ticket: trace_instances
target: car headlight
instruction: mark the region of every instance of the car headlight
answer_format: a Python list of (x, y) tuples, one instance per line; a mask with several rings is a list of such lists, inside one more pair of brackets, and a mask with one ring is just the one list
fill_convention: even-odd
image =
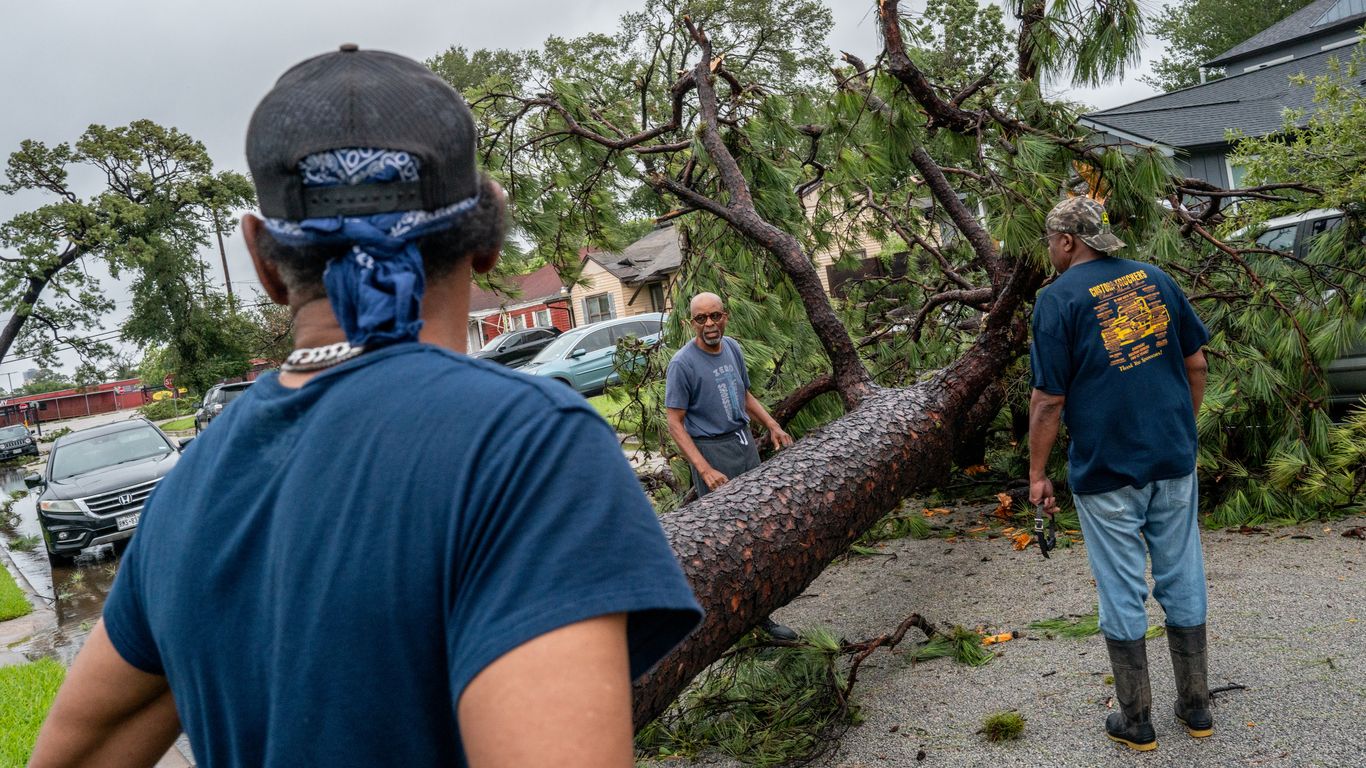
[(42, 511), (57, 513), (83, 513), (84, 511), (76, 501), (70, 500), (46, 500), (40, 501), (39, 506)]

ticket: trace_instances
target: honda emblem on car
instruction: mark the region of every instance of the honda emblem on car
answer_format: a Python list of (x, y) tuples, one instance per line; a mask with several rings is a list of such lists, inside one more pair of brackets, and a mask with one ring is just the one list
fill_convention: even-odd
[(126, 506), (131, 504), (133, 500), (133, 494), (123, 494), (118, 497), (118, 503), (122, 506)]

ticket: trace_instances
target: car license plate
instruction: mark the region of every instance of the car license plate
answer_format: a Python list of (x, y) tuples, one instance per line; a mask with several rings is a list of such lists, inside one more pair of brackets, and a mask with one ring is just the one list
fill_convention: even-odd
[(116, 519), (117, 529), (121, 531), (136, 527), (139, 521), (141, 512), (121, 516)]

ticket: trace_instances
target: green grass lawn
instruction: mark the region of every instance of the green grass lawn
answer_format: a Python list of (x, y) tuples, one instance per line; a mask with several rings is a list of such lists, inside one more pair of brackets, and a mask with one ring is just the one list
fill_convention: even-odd
[(0, 622), (28, 614), (32, 611), (32, 606), (9, 572), (5, 567), (0, 566)]
[(51, 705), (65, 674), (65, 668), (53, 659), (44, 659), (36, 662), (0, 668), (0, 767), (26, 766), (39, 729)]
[[(626, 434), (631, 434), (638, 429), (640, 416), (638, 407), (632, 412), (625, 414), (626, 418), (623, 423), (619, 413), (631, 403), (631, 395), (619, 388), (610, 389), (611, 394), (605, 393), (588, 399), (588, 401), (612, 427)], [(643, 394), (643, 403), (646, 408), (663, 413), (662, 392), (657, 389), (646, 389)]]
[(614, 400), (606, 394), (601, 394), (594, 397), (588, 398), (588, 402), (594, 407), (603, 418), (610, 421), (613, 416), (625, 405), (625, 399), (618, 401)]
[(170, 421), (159, 426), (163, 431), (171, 431), (188, 430), (194, 428), (194, 416), (190, 415)]

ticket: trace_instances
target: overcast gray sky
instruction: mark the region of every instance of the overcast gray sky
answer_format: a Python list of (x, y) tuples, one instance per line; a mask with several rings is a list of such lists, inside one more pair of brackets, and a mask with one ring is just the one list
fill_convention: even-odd
[[(7, 157), (27, 137), (51, 144), (74, 141), (89, 124), (121, 125), (143, 117), (178, 128), (205, 143), (216, 165), (246, 172), (243, 145), (246, 123), (257, 101), (285, 69), (307, 56), (333, 49), (342, 41), (393, 51), (422, 60), (457, 44), (470, 48), (535, 48), (550, 34), (567, 37), (615, 29), (618, 16), (638, 8), (640, 0), (503, 0), (472, 2), (341, 0), (201, 2), (162, 0), (48, 0), (6, 3), (0, 31), (0, 87), (0, 156)], [(871, 61), (878, 49), (873, 0), (828, 0), (837, 22), (830, 43), (833, 50), (849, 50)], [(1152, 93), (1132, 75), (1125, 83), (1093, 91), (1075, 91), (1067, 96), (1101, 107), (1128, 102)], [(229, 245), (229, 267), (236, 290), (248, 295), (256, 280), (244, 250), (234, 236)], [(0, 197), (0, 221), (45, 201), (37, 196)], [(34, 367), (28, 359), (0, 364), (0, 386), (9, 387), (7, 374)], [(209, 254), (214, 276), (222, 280), (217, 254)], [(905, 10), (923, 9), (925, 0), (907, 0)], [(110, 317), (105, 327), (115, 328), (122, 317)], [(76, 361), (67, 358), (63, 367), (70, 373)], [(106, 283), (112, 295), (122, 294), (115, 285)]]

